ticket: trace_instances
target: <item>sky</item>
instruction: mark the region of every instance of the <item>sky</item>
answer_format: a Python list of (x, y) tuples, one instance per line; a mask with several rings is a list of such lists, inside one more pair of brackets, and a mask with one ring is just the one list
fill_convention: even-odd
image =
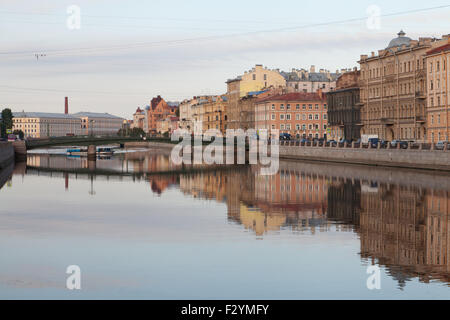
[[(327, 69), (334, 72), (338, 69), (355, 67), (360, 56), (386, 47), (390, 40), (402, 29), (413, 39), (420, 37), (439, 37), (450, 32), (450, 1), (333, 1), (263, 0), (253, 1), (231, 0), (224, 1), (182, 0), (78, 0), (0, 0), (0, 109), (8, 107), (15, 111), (64, 112), (64, 96), (69, 96), (69, 111), (107, 112), (130, 119), (136, 108), (148, 105), (152, 97), (160, 95), (167, 101), (179, 101), (201, 94), (221, 94), (226, 92), (226, 80), (242, 74), (257, 64), (286, 71), (296, 68), (307, 68), (314, 64), (317, 69)], [(72, 5), (80, 9), (79, 30), (73, 13), (67, 11)], [(42, 55), (37, 59), (34, 54)]]

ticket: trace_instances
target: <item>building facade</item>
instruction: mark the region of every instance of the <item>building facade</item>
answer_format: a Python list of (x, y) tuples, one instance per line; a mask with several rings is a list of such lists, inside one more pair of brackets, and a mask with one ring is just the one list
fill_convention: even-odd
[(361, 121), (359, 80), (360, 72), (355, 70), (341, 75), (336, 82), (336, 89), (327, 93), (328, 115), (328, 139), (341, 140), (339, 139), (356, 140), (360, 138)]
[(116, 135), (123, 126), (124, 119), (120, 117), (112, 115), (108, 113), (81, 112), (80, 112), (79, 112), (72, 115), (80, 119), (81, 123), (81, 135)]
[(159, 94), (158, 96), (152, 99), (149, 106), (145, 111), (144, 130), (147, 133), (157, 133), (157, 121), (165, 119), (168, 116), (176, 116), (178, 105), (169, 103), (164, 100)]
[(267, 129), (277, 129), (282, 133), (288, 133), (295, 137), (326, 138), (328, 121), (327, 118), (327, 102), (325, 94), (320, 90), (316, 93), (308, 93), (300, 92), (275, 95), (260, 99), (255, 104), (255, 108), (256, 130)]
[(426, 110), (427, 124), (427, 138), (428, 142), (449, 141), (450, 137), (449, 125), (450, 123), (450, 107), (449, 103), (450, 87), (449, 80), (450, 72), (448, 67), (450, 63), (450, 35), (444, 35), (443, 40), (444, 44), (433, 49), (427, 52), (426, 59), (427, 73), (427, 106)]
[(13, 130), (21, 130), (24, 134), (24, 138), (40, 138), (55, 137), (71, 135), (78, 135), (82, 134), (80, 118), (73, 115), (68, 114), (36, 112), (15, 112), (13, 115)]
[(336, 71), (334, 74), (329, 71), (324, 69), (320, 69), (317, 73), (314, 66), (311, 66), (309, 71), (302, 69), (292, 69), (291, 72), (281, 72), (281, 75), (285, 78), (286, 82), (286, 86), (290, 92), (306, 92), (313, 93), (320, 89), (324, 92), (327, 92), (336, 88), (336, 81), (340, 74), (347, 71), (347, 70)]
[(144, 129), (145, 114), (145, 110), (144, 110), (139, 107), (138, 107), (133, 115), (133, 122), (132, 120), (131, 128), (137, 128)]
[(257, 96), (266, 92), (270, 89), (284, 88), (286, 84), (284, 77), (280, 74), (278, 70), (272, 70), (265, 68), (261, 65), (256, 65), (253, 69), (245, 72), (244, 75), (238, 77), (227, 81), (227, 96), (228, 102), (227, 119), (227, 127), (230, 129), (243, 129), (254, 128), (254, 101)]
[(427, 52), (440, 42), (431, 38), (420, 38), (416, 40), (406, 37), (404, 32), (400, 31), (397, 38), (392, 39), (386, 48), (378, 51), (377, 56), (373, 51), (370, 57), (362, 54), (359, 61), (361, 73), (360, 84), (360, 94), (362, 106), (361, 114), (363, 127), (360, 134), (375, 134), (380, 138), (390, 141), (396, 139), (422, 141), (427, 141), (426, 110), (427, 99), (426, 72), (426, 64), (425, 57)]

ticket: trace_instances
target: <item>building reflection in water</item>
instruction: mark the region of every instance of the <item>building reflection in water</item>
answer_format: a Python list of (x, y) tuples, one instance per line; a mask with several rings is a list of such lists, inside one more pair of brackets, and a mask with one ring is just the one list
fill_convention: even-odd
[(42, 168), (49, 174), (57, 174), (57, 169), (63, 169), (61, 175), (65, 180), (65, 188), (69, 188), (69, 179), (104, 176), (110, 178), (147, 180), (153, 192), (159, 195), (172, 186), (177, 188), (186, 195), (201, 199), (215, 200), (226, 204), (229, 222), (240, 224), (260, 237), (264, 237), (267, 233), (285, 230), (293, 232), (312, 232), (333, 230), (357, 233), (360, 240), (360, 253), (362, 260), (384, 266), (389, 274), (398, 281), (401, 289), (409, 279), (416, 278), (423, 282), (440, 281), (450, 285), (449, 241), (450, 179), (446, 175), (356, 166), (339, 166), (281, 161), (279, 173), (271, 176), (260, 176), (257, 168), (248, 166), (224, 167), (216, 169), (196, 167), (197, 171), (184, 172), (182, 167), (173, 165), (168, 154), (143, 151), (114, 156), (110, 159), (98, 160), (95, 169), (88, 173), (75, 171), (78, 169), (90, 169), (86, 159), (73, 159), (44, 155), (33, 155), (28, 157), (27, 167), (21, 166), (15, 170), (15, 174), (43, 174)]

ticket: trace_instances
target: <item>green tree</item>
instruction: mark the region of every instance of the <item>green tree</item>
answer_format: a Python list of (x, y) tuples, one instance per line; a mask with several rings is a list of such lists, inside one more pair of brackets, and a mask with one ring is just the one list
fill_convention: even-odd
[(21, 130), (14, 130), (13, 133), (14, 135), (18, 135), (20, 139), (23, 139), (24, 137), (24, 132)]
[(6, 135), (6, 130), (8, 129), (12, 129), (13, 123), (12, 118), (13, 120), (13, 116), (11, 110), (12, 109), (6, 108), (2, 110), (1, 115), (2, 115), (0, 123), (0, 135), (1, 137), (5, 137)]

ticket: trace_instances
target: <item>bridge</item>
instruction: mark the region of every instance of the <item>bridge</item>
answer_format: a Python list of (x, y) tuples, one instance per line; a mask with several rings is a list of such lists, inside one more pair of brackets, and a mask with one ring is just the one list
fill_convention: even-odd
[[(37, 139), (32, 139), (26, 140), (26, 149), (28, 150), (36, 148), (63, 145), (99, 145), (116, 143), (118, 144), (127, 142), (138, 141), (143, 141), (143, 139), (139, 137), (131, 137), (109, 136), (65, 136), (63, 137), (56, 137)], [(170, 139), (166, 138), (152, 138), (151, 141), (170, 142)]]

